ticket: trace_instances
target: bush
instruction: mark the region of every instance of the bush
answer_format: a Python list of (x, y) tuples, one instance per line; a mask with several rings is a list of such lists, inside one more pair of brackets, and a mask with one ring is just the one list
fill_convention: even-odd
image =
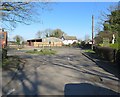
[(85, 45), (85, 41), (82, 41), (81, 43), (81, 47), (84, 47)]
[(95, 53), (96, 47), (96, 46), (93, 46), (93, 50)]
[(111, 62), (115, 61), (115, 58), (116, 50), (112, 48), (106, 47), (101, 47), (97, 46), (93, 48), (96, 54), (100, 57), (108, 61), (112, 61)]
[(75, 42), (70, 46), (76, 47), (80, 47), (80, 44)]
[(116, 43), (114, 44), (110, 44), (110, 47), (114, 49), (118, 49), (118, 44)]
[(82, 41), (81, 43), (81, 47), (84, 49), (91, 49), (92, 45), (93, 44), (86, 44), (85, 41)]
[(93, 44), (86, 44), (85, 47), (87, 49), (91, 49), (92, 45)]
[(118, 43), (118, 49), (120, 49), (120, 36), (119, 34)]
[(120, 48), (117, 52), (116, 57), (116, 62), (119, 66), (120, 64)]
[(7, 57), (7, 50), (8, 49), (4, 48), (2, 50), (2, 59), (8, 58)]

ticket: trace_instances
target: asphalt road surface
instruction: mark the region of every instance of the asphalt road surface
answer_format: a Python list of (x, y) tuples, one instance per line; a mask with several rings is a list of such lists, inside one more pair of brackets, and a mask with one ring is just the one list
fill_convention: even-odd
[(57, 55), (33, 55), (25, 53), (26, 49), (21, 50), (17, 51), (18, 50), (12, 50), (8, 51), (8, 55), (17, 55), (21, 57), (25, 63), (23, 69), (18, 72), (14, 80), (8, 85), (6, 94), (9, 95), (112, 95), (116, 95), (119, 91), (119, 85), (118, 80), (120, 80), (113, 75), (98, 66), (93, 62), (89, 59), (82, 55), (82, 51), (78, 48), (53, 48), (57, 51)]

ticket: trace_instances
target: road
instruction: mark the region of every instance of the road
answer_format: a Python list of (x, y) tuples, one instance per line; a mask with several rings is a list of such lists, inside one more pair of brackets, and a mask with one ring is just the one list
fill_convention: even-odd
[(82, 55), (82, 50), (79, 49), (81, 48), (56, 48), (54, 49), (58, 52), (57, 53), (56, 55), (33, 55), (25, 53), (25, 50), (21, 50), (17, 51), (18, 50), (12, 50), (8, 51), (8, 55), (17, 55), (21, 58), (22, 58), (25, 63), (23, 69), (18, 72), (14, 80), (8, 85), (6, 94), (10, 95), (106, 95), (115, 94), (119, 92), (119, 87), (118, 80), (120, 80), (113, 75), (101, 68), (95, 63), (86, 57)]

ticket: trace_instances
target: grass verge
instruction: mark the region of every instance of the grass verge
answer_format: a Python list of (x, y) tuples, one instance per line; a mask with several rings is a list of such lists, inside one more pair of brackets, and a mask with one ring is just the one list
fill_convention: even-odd
[(26, 52), (26, 53), (33, 54), (48, 55), (52, 55), (56, 54), (56, 51), (55, 51), (51, 49), (42, 49), (40, 50), (31, 50)]
[(93, 50), (89, 49), (83, 51), (86, 53), (95, 53)]
[(12, 71), (17, 69), (19, 64), (20, 64), (20, 62), (19, 57), (15, 56), (10, 56), (4, 59), (3, 60), (1, 65), (0, 63), (0, 68), (1, 66), (3, 70), (12, 70)]

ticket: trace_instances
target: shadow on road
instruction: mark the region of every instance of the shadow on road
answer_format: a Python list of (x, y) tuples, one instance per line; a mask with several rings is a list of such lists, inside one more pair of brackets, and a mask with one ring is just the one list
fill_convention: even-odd
[[(87, 67), (88, 68), (92, 65), (82, 64), (80, 62), (80, 66), (79, 64), (74, 65), (76, 64), (71, 64), (68, 59), (69, 57), (72, 62), (74, 56), (73, 55), (69, 56), (63, 55), (61, 56), (54, 56), (54, 58), (49, 56), (48, 58), (47, 56), (45, 60), (45, 58), (43, 59), (42, 57), (42, 60), (43, 60), (45, 64), (49, 65), (53, 65), (65, 68), (73, 70), (84, 73), (85, 74), (93, 75), (99, 77), (101, 77), (109, 79), (116, 81), (118, 81), (118, 79), (113, 78), (113, 75), (112, 77), (107, 74), (105, 74), (99, 71), (98, 72), (93, 70), (84, 70), (86, 69), (83, 70), (82, 68), (86, 68)], [(41, 63), (43, 61), (39, 60), (35, 59), (33, 60), (37, 60), (36, 61)], [(81, 57), (77, 56), (75, 57), (80, 58)], [(56, 60), (54, 59), (60, 59), (58, 60), (54, 61)], [(79, 61), (81, 59), (77, 60)], [(102, 68), (101, 66), (100, 68)], [(83, 67), (80, 67), (81, 66)], [(91, 72), (92, 71), (94, 72)]]
[(114, 75), (118, 78), (120, 79), (119, 66), (114, 63), (103, 60), (100, 60), (98, 56), (97, 58), (97, 55), (94, 53), (84, 53), (93, 59), (97, 60), (96, 61), (96, 63), (100, 63), (96, 65), (108, 72)]
[(92, 96), (96, 95), (96, 97), (100, 95), (110, 95), (112, 97), (112, 95), (118, 97), (119, 97), (120, 94), (109, 89), (97, 86), (87, 83), (69, 83), (71, 84), (66, 84), (64, 88), (64, 93), (65, 97), (75, 97), (75, 95), (82, 95), (80, 96), (85, 95), (94, 95)]
[(13, 97), (16, 95), (20, 95), (19, 94), (20, 91), (17, 92), (17, 88), (16, 87), (20, 85), (18, 83), (20, 83), (21, 88), (22, 86), (21, 90), (22, 88), (21, 92), (23, 93), (21, 95), (24, 97), (28, 97), (28, 95), (36, 95), (35, 97), (37, 97), (37, 95), (41, 95), (40, 94), (40, 92), (38, 92), (38, 87), (39, 87), (41, 83), (38, 79), (38, 77), (39, 79), (38, 74), (36, 70), (34, 70), (34, 77), (32, 81), (30, 78), (27, 77), (27, 76), (25, 72), (26, 71), (20, 70), (19, 70), (18, 74), (17, 72), (15, 79), (14, 77), (14, 82), (16, 82), (11, 84), (15, 84), (15, 87), (14, 87), (16, 90), (15, 95), (13, 91), (13, 94), (12, 92), (10, 93), (9, 94), (9, 95), (8, 94), (9, 91), (7, 90), (9, 90), (13, 87), (10, 88), (8, 83), (7, 87), (5, 87), (2, 89), (3, 95), (3, 96), (7, 95), (7, 97), (11, 96), (10, 97), (14, 96)]
[[(34, 76), (31, 81), (31, 78), (25, 73), (27, 72), (22, 70), (17, 74), (17, 78), (16, 76), (15, 80), (20, 83), (22, 88), (20, 92), (24, 93), (26, 95), (36, 95), (36, 96), (37, 97), (37, 95), (41, 95), (40, 94), (39, 89), (42, 83), (41, 82), (39, 78), (39, 75), (36, 69), (38, 66), (36, 68), (35, 64), (31, 65), (35, 67), (31, 67), (34, 68), (33, 75)], [(98, 92), (99, 90), (99, 94), (102, 95), (109, 94), (113, 95), (117, 95), (119, 94), (111, 90), (104, 88), (92, 85), (93, 84), (82, 83), (80, 84), (66, 84), (65, 87), (64, 93), (66, 96), (69, 95), (84, 95), (84, 94), (88, 95), (88, 94), (92, 95)], [(82, 71), (79, 66), (73, 65), (68, 62), (65, 64), (60, 63), (59, 64), (57, 60), (54, 62), (53, 63), (54, 59), (51, 56), (47, 57), (46, 57), (43, 59), (42, 57), (38, 57), (42, 59), (41, 60), (37, 60), (32, 57), (28, 55), (23, 57), (27, 58), (26, 57), (32, 60), (33, 59), (35, 59), (33, 60), (42, 64), (42, 62), (43, 62), (48, 65), (52, 65), (59, 66), (65, 68), (71, 69), (79, 72), (86, 73), (92, 75), (103, 77), (111, 79), (111, 78), (106, 75), (107, 76), (101, 75), (101, 76), (97, 74), (92, 73), (87, 71)], [(52, 92), (52, 89), (58, 89), (44, 82), (45, 83), (45, 87), (51, 89)], [(65, 59), (69, 60), (68, 59), (66, 56), (57, 56), (57, 59), (61, 58), (59, 59), (64, 59), (64, 61), (66, 61)], [(69, 58), (71, 59), (72, 61), (73, 56)], [(100, 67), (103, 68), (105, 67)], [(31, 70), (30, 72), (32, 72)], [(115, 80), (114, 78), (113, 80)], [(84, 64), (83, 65), (84, 67)], [(106, 68), (107, 70), (107, 67)]]
[[(33, 75), (34, 73), (34, 78), (32, 80), (27, 76), (25, 72), (27, 71), (20, 70), (20, 71), (17, 75), (15, 79), (17, 81), (20, 83), (21, 83), (22, 88), (22, 92), (24, 96), (25, 97), (27, 97), (27, 95), (36, 95), (36, 96), (37, 97), (38, 94), (39, 96), (40, 93), (38, 89), (38, 87), (39, 87), (41, 83), (38, 79), (39, 78), (38, 75), (37, 70), (34, 70)], [(36, 69), (35, 67), (34, 69)]]

